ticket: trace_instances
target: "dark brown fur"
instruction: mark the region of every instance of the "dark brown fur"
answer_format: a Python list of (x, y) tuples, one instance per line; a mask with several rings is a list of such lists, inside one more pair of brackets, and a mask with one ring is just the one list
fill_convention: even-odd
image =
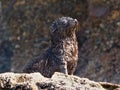
[(48, 49), (41, 55), (35, 58), (27, 64), (23, 70), (23, 72), (29, 73), (34, 72), (40, 72), (43, 76), (47, 77), (51, 77), (54, 73), (55, 72), (60, 72), (71, 75), (74, 71), (76, 67), (78, 58), (78, 48), (76, 38), (75, 32), (77, 29), (78, 25), (78, 21), (69, 17), (62, 17), (53, 22), (53, 25), (52, 23), (50, 32), (51, 38), (51, 43)]

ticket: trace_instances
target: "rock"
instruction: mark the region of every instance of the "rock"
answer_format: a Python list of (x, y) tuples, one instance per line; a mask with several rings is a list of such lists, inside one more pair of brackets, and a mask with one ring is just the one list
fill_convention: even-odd
[[(7, 33), (9, 30), (12, 34), (12, 35), (11, 39), (15, 46), (14, 55), (12, 59), (12, 71), (16, 72), (20, 72), (24, 65), (29, 59), (30, 61), (32, 57), (37, 55), (41, 53), (45, 50), (48, 45), (50, 38), (48, 34), (49, 30), (48, 29), (51, 22), (57, 18), (63, 16), (69, 16), (75, 18), (80, 22), (80, 26), (81, 28), (79, 32), (77, 33), (79, 49), (79, 57), (78, 66), (76, 70), (75, 75), (82, 77), (88, 78), (92, 80), (98, 81), (102, 81), (120, 84), (120, 30), (120, 0), (6, 0), (1, 0), (2, 4), (4, 20), (8, 24), (4, 26), (10, 27), (8, 31), (7, 29)], [(0, 37), (4, 38), (10, 36), (6, 34), (3, 35), (3, 33), (0, 29)]]
[[(68, 75), (64, 75), (66, 74), (56, 72), (52, 77), (53, 78), (47, 78), (43, 77), (40, 73), (33, 73), (29, 74), (21, 73), (22, 74), (18, 73), (14, 73), (10, 72), (8, 73), (6, 73), (0, 74), (0, 90), (120, 90), (117, 88), (120, 88), (120, 85), (116, 85), (108, 83), (99, 82), (95, 82), (90, 80), (86, 78), (80, 78), (76, 76)], [(110, 86), (110, 88), (114, 88), (113, 89), (109, 89)], [(109, 87), (107, 87), (108, 85)]]
[(76, 70), (75, 74), (81, 77), (85, 77), (90, 79), (92, 80), (105, 82), (120, 83), (120, 67), (119, 69), (120, 63), (119, 64), (120, 54), (120, 49), (117, 45), (113, 46), (112, 47), (108, 52), (103, 52), (99, 54), (98, 53), (98, 49), (94, 49), (89, 45), (93, 42), (86, 42), (88, 43), (84, 43), (83, 50), (81, 49), (79, 53), (79, 57), (78, 66)]
[[(89, 30), (89, 33), (84, 34), (84, 37), (88, 37), (87, 38), (84, 42), (82, 40), (78, 42), (82, 43), (81, 47), (79, 44), (79, 55), (78, 66), (76, 70), (75, 75), (77, 75), (81, 77), (85, 77), (96, 81), (108, 82), (120, 84), (120, 63), (120, 37), (119, 39), (120, 33), (119, 23), (120, 19), (120, 11), (119, 13), (120, 7), (120, 1), (116, 1), (114, 0), (110, 1), (106, 0), (88, 0), (88, 12), (89, 12), (87, 20), (84, 22), (86, 22), (84, 27), (85, 29), (83, 30)], [(79, 37), (82, 38), (83, 36), (83, 33), (79, 34)]]
[(13, 48), (12, 50), (13, 46), (12, 48), (12, 42), (11, 42), (8, 40), (3, 40), (0, 44), (0, 63), (1, 61), (0, 66), (0, 73), (7, 72), (9, 72), (10, 71), (12, 62), (11, 59), (13, 55)]
[(5, 20), (4, 21), (4, 17), (2, 13), (2, 5), (0, 0), (0, 73), (7, 72), (11, 70), (11, 62), (12, 64), (11, 59), (13, 55), (12, 43), (9, 39), (11, 35), (11, 33), (9, 29)]

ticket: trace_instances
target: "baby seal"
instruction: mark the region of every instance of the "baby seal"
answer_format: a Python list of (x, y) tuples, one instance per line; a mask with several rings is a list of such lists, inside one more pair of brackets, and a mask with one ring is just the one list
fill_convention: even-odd
[(28, 63), (26, 65), (23, 70), (23, 72), (28, 73), (36, 72), (40, 72), (43, 76), (47, 77), (51, 77), (54, 73), (55, 72), (63, 72), (61, 73), (72, 75), (74, 72), (77, 65), (78, 55), (78, 47), (76, 38), (76, 34), (75, 33), (78, 28), (78, 21), (75, 19), (68, 17), (61, 17), (63, 18), (58, 18), (58, 19), (54, 21), (50, 27), (50, 30), (51, 42), (48, 48), (42, 55), (38, 56), (32, 60)]

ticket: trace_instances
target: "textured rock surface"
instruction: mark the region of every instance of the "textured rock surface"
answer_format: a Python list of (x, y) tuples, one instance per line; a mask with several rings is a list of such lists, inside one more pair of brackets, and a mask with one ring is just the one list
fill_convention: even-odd
[(0, 44), (0, 63), (1, 61), (0, 66), (0, 73), (7, 72), (9, 72), (11, 70), (11, 66), (12, 64), (11, 59), (13, 55), (12, 42), (11, 42), (8, 40), (3, 40)]
[[(120, 83), (120, 0), (0, 0), (2, 1), (3, 11), (4, 20), (8, 28), (10, 29), (6, 31), (10, 31), (12, 35), (8, 37), (14, 44), (15, 47), (14, 52), (12, 70), (13, 71), (19, 72), (25, 63), (29, 60), (34, 56), (40, 54), (48, 45), (48, 43), (50, 39), (48, 34), (49, 30), (48, 29), (51, 22), (57, 18), (63, 16), (69, 16), (77, 19), (80, 23), (81, 30), (77, 33), (78, 40), (79, 44), (79, 63), (76, 71), (75, 74), (81, 77), (87, 77), (93, 80), (100, 81), (106, 81), (116, 83)], [(9, 35), (5, 34), (6, 38)]]
[(120, 24), (119, 26), (120, 20), (120, 1), (115, 0), (106, 2), (108, 0), (103, 1), (93, 0), (89, 0), (88, 15), (88, 17), (86, 21), (85, 22), (86, 25), (84, 26), (85, 34), (86, 39), (79, 49), (79, 63), (78, 67), (75, 73), (81, 77), (87, 77), (90, 79), (100, 81), (106, 81), (116, 83), (120, 83), (120, 43)]
[(76, 76), (71, 76), (60, 73), (57, 73), (57, 72), (51, 77), (53, 78), (47, 78), (43, 77), (40, 73), (22, 74), (14, 73), (6, 73), (0, 74), (0, 90), (119, 90), (120, 86), (118, 85), (111, 84), (105, 83), (100, 83), (88, 80), (87, 78), (80, 78)]
[(11, 35), (11, 34), (7, 25), (6, 24), (6, 23), (2, 14), (2, 5), (0, 1), (0, 63), (1, 61), (0, 66), (0, 73), (5, 72), (7, 72), (11, 70), (11, 62), (12, 64), (11, 59), (13, 55), (12, 43), (9, 39), (9, 38)]

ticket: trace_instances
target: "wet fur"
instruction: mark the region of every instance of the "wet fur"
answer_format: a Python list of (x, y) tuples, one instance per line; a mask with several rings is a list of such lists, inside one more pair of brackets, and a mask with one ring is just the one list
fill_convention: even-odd
[(79, 22), (74, 19), (67, 17), (62, 17), (53, 22), (53, 25), (52, 23), (50, 31), (51, 39), (51, 43), (48, 49), (41, 55), (37, 57), (32, 60), (24, 67), (23, 72), (27, 73), (36, 72), (40, 72), (43, 76), (47, 77), (51, 77), (54, 73), (55, 72), (60, 72), (71, 75), (74, 72), (77, 65), (78, 55), (78, 48), (76, 38), (75, 32), (77, 28)]

